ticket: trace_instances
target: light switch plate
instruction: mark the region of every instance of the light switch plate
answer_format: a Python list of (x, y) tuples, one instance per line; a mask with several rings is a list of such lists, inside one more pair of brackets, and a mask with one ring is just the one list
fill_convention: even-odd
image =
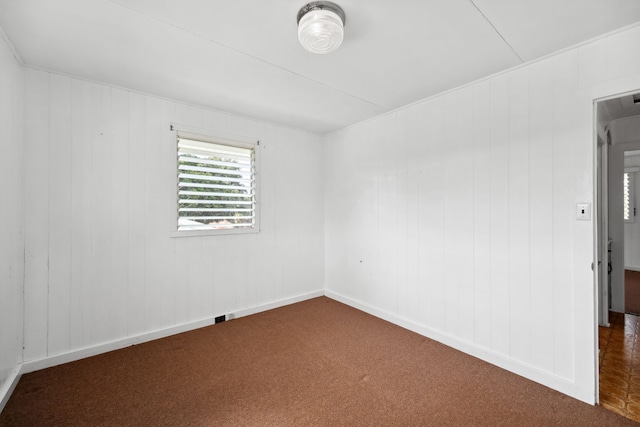
[(591, 204), (589, 203), (580, 203), (576, 204), (576, 219), (579, 220), (590, 221), (591, 219)]

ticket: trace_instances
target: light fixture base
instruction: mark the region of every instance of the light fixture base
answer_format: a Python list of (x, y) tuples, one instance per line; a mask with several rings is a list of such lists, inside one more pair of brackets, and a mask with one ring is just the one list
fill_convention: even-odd
[(326, 1), (315, 1), (307, 4), (300, 9), (297, 15), (297, 22), (299, 25), (301, 18), (309, 12), (315, 10), (327, 10), (332, 12), (338, 15), (342, 21), (344, 27), (345, 21), (345, 14), (342, 8), (336, 4), (332, 2)]

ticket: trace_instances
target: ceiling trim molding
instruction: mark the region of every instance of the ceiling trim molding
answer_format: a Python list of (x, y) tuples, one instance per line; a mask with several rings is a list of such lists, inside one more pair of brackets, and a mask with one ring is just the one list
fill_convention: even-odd
[(7, 35), (4, 31), (0, 25), (0, 39), (2, 39), (12, 54), (12, 55), (15, 59), (21, 66), (25, 66), (25, 63), (23, 59)]
[[(353, 128), (357, 127), (365, 123), (376, 120), (420, 104), (475, 85), (515, 71), (522, 68), (551, 58), (558, 55), (577, 49), (584, 46), (607, 38), (634, 28), (640, 28), (640, 21), (632, 24), (570, 46), (535, 59), (478, 79), (439, 93), (411, 103), (394, 109), (378, 115), (336, 130), (323, 134), (323, 136), (328, 136)], [(618, 97), (625, 94), (619, 94), (596, 100), (599, 101)], [(629, 93), (638, 93), (635, 90)]]
[(101, 81), (58, 71), (36, 66), (29, 64), (23, 64), (24, 68), (36, 71), (60, 76), (123, 91), (174, 103), (197, 108), (219, 114), (250, 121), (269, 126), (275, 126), (280, 128), (315, 136), (321, 137), (325, 134), (306, 129), (302, 129), (280, 122), (271, 121), (264, 119), (247, 115), (244, 115), (215, 108), (155, 94)]

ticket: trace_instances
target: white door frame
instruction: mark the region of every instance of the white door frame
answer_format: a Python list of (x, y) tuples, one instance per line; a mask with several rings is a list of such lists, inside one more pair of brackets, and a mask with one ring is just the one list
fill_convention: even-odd
[(594, 200), (597, 205), (593, 210), (594, 214), (594, 240), (593, 257), (595, 308), (596, 315), (595, 335), (595, 355), (596, 403), (599, 403), (599, 360), (598, 325), (609, 327), (609, 306), (611, 298), (608, 270), (609, 266), (609, 254), (608, 250), (609, 230), (608, 199), (609, 169), (608, 165), (609, 157), (609, 150), (612, 143), (609, 127), (602, 129), (601, 142), (599, 144), (599, 135), (598, 108), (600, 103), (632, 94), (638, 93), (640, 89), (636, 88), (611, 95), (593, 99), (593, 170)]
[[(610, 288), (608, 272), (610, 267), (609, 261), (608, 228), (608, 151), (610, 144), (610, 132), (608, 128), (603, 129), (605, 135), (601, 135), (597, 128), (600, 123), (596, 123), (596, 199), (597, 203), (595, 224), (596, 228), (596, 252), (594, 265), (597, 265), (596, 272), (598, 316), (598, 324), (606, 327), (610, 326), (609, 322)], [(594, 105), (595, 112), (597, 115), (598, 101)]]

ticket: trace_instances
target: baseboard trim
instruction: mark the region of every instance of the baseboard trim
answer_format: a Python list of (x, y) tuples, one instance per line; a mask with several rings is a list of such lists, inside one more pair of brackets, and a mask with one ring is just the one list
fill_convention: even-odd
[(624, 269), (627, 270), (636, 271), (640, 271), (640, 267), (636, 266), (625, 266)]
[(230, 314), (233, 319), (246, 316), (292, 304), (315, 298), (324, 296), (325, 294), (324, 290), (320, 290), (288, 298), (263, 304), (259, 306), (238, 310)]
[[(226, 313), (229, 319), (239, 318), (318, 297), (325, 296), (407, 329), (475, 357), (590, 404), (595, 403), (581, 397), (574, 382), (505, 356), (477, 346), (453, 336), (377, 308), (330, 290), (312, 292)], [(215, 315), (208, 318), (109, 342), (35, 360), (25, 362), (16, 368), (0, 391), (0, 413), (8, 401), (22, 374), (31, 372), (82, 359), (115, 350), (215, 324)]]
[(9, 376), (7, 380), (0, 389), (0, 413), (3, 411), (6, 405), (17, 385), (21, 377), (23, 368), (22, 365), (19, 365), (13, 369)]
[(499, 367), (582, 401), (589, 404), (595, 404), (595, 402), (578, 391), (575, 383), (557, 375), (478, 346), (451, 335), (377, 308), (330, 290), (325, 290), (325, 296), (387, 321), (475, 357)]
[(28, 373), (66, 363), (131, 346), (200, 328), (215, 324), (215, 318), (224, 314), (229, 320), (250, 315), (325, 295), (323, 291), (313, 292), (279, 300), (272, 301), (267, 303), (234, 311), (230, 313), (222, 313), (197, 321), (186, 323), (125, 338), (105, 343), (74, 350), (68, 352), (50, 356), (30, 361), (25, 361), (22, 365), (22, 373)]

